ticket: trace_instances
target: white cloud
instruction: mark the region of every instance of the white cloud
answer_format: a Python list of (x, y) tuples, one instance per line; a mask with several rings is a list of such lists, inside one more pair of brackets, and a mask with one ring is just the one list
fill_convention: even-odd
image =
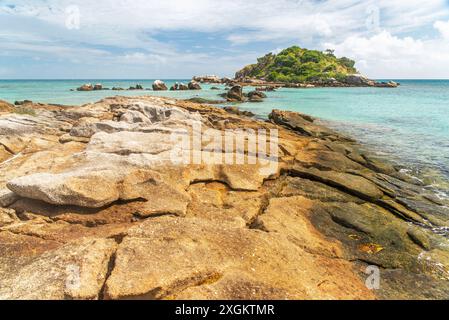
[[(125, 64), (132, 66), (143, 65), (151, 71), (155, 65), (159, 65), (161, 72), (199, 73), (210, 68), (215, 72), (230, 75), (241, 66), (253, 61), (264, 52), (257, 51), (247, 52), (253, 42), (264, 42), (268, 48), (281, 48), (287, 43), (317, 48), (321, 43), (334, 44), (337, 52), (356, 58), (361, 69), (371, 75), (389, 75), (395, 70), (387, 65), (398, 62), (401, 76), (409, 68), (409, 74), (423, 74), (415, 70), (433, 63), (422, 58), (429, 53), (435, 61), (445, 64), (444, 49), (448, 49), (441, 39), (429, 40), (400, 36), (402, 34), (420, 32), (426, 28), (435, 34), (422, 34), (423, 39), (435, 38), (437, 31), (448, 39), (449, 7), (445, 0), (394, 0), (341, 0), (337, 1), (315, 0), (172, 0), (168, 1), (152, 0), (53, 0), (8, 0), (7, 4), (0, 0), (0, 51), (36, 57), (39, 53), (47, 58), (65, 59), (82, 64), (96, 64), (99, 69), (104, 65)], [(191, 45), (161, 40), (165, 32), (180, 34), (199, 31), (210, 45), (201, 43), (201, 38)], [(75, 5), (79, 7), (79, 28), (66, 28), (71, 10), (65, 10)], [(220, 51), (222, 56), (211, 54), (210, 50), (219, 50), (214, 46), (224, 47), (223, 38), (228, 40), (234, 46)], [(375, 22), (376, 28), (370, 28), (368, 22)], [(372, 21), (378, 17), (372, 13), (379, 12), (379, 21)], [(397, 60), (395, 55), (402, 56)]]
[(139, 52), (135, 52), (137, 53), (130, 53), (123, 56), (119, 56), (118, 59), (125, 63), (142, 64), (165, 64), (167, 61), (166, 57), (160, 56), (162, 55), (151, 54), (147, 54)]
[(19, 1), (9, 0), (16, 7), (0, 6), (0, 13), (32, 17), (63, 27), (69, 18), (65, 9), (74, 5), (79, 6), (80, 16), (80, 33), (93, 39), (101, 38), (105, 43), (118, 44), (113, 41), (123, 40), (123, 36), (128, 36), (131, 43), (142, 43), (138, 33), (144, 31), (150, 34), (162, 31), (188, 30), (192, 31), (209, 32), (228, 30), (235, 31), (229, 39), (238, 43), (278, 39), (290, 39), (297, 40), (303, 37), (334, 37), (345, 36), (350, 32), (368, 32), (366, 22), (370, 17), (369, 8), (378, 8), (381, 15), (381, 28), (392, 32), (405, 31), (432, 23), (449, 12), (444, 0), (429, 0), (424, 3), (419, 0), (373, 1), (342, 0), (337, 1), (291, 0), (234, 0), (230, 1), (198, 0), (173, 0), (169, 1), (151, 0), (118, 0), (111, 3), (109, 0), (43, 0), (39, 1), (23, 0)]
[(449, 21), (438, 21), (434, 23), (434, 28), (438, 30), (444, 38), (449, 40)]
[(336, 55), (342, 55), (351, 57), (358, 61), (357, 67), (364, 73), (373, 78), (447, 78), (449, 74), (449, 43), (441, 39), (425, 40), (415, 39), (411, 37), (397, 37), (386, 31), (384, 31), (370, 37), (356, 36), (349, 37), (339, 44), (331, 43), (325, 43), (324, 46), (336, 49)]

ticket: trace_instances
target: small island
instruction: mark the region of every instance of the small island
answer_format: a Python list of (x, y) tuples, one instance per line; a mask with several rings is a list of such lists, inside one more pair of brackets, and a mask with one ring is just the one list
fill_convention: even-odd
[(387, 82), (377, 82), (366, 77), (359, 73), (355, 67), (356, 62), (346, 57), (337, 58), (332, 50), (321, 51), (304, 49), (297, 46), (293, 46), (284, 50), (277, 54), (269, 53), (263, 57), (257, 59), (257, 63), (249, 65), (238, 71), (234, 77), (237, 82), (249, 84), (269, 84), (277, 86), (290, 87), (352, 87), (356, 86), (367, 87), (389, 87), (394, 88), (399, 85), (393, 81)]

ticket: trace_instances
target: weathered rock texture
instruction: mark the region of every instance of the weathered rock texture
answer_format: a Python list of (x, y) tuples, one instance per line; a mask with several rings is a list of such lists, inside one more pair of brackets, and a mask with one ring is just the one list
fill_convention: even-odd
[[(116, 97), (80, 107), (60, 107), (32, 104), (35, 116), (5, 112), (0, 118), (0, 299), (318, 299), (447, 298), (449, 291), (449, 249), (447, 238), (441, 235), (449, 225), (447, 204), (431, 195), (411, 178), (364, 153), (355, 142), (319, 125), (316, 120), (306, 115), (274, 110), (269, 121), (256, 120), (206, 105), (155, 97), (126, 98)], [(182, 154), (172, 158), (180, 140), (190, 141), (192, 133), (214, 133), (223, 138), (226, 129), (279, 129), (279, 163), (234, 165), (209, 161), (183, 163)], [(200, 141), (199, 147), (208, 158), (224, 156), (233, 158), (243, 154), (248, 161), (254, 157), (247, 146), (238, 146), (223, 153), (215, 148), (220, 142)], [(374, 265), (381, 270), (380, 290), (369, 290), (365, 284), (367, 267)]]

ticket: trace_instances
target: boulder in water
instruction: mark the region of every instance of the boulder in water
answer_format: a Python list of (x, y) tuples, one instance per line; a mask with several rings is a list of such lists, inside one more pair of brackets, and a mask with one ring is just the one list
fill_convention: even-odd
[(153, 83), (152, 87), (154, 91), (164, 91), (168, 90), (167, 86), (166, 85), (163, 81), (159, 80), (157, 80)]
[(176, 82), (170, 89), (170, 91), (182, 91), (189, 90), (189, 89), (188, 85), (184, 84), (185, 83), (180, 83)]
[(195, 81), (191, 80), (193, 81), (189, 82), (188, 87), (189, 90), (200, 90), (202, 89), (199, 83)]
[(238, 85), (236, 85), (229, 90), (226, 96), (227, 100), (231, 102), (240, 102), (244, 101), (242, 86)]
[(94, 84), (93, 90), (96, 91), (103, 90), (103, 85), (101, 84), (96, 84), (95, 86)]
[(250, 102), (262, 102), (264, 98), (267, 98), (266, 94), (262, 93), (264, 92), (256, 91), (253, 91), (249, 92), (247, 96), (248, 96)]
[(85, 84), (80, 87), (76, 89), (78, 90), (76, 91), (92, 91), (94, 90), (94, 86), (91, 84)]

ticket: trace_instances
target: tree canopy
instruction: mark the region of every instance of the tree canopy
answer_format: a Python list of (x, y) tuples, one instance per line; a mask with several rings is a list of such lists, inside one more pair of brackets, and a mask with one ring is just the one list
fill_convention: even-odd
[(282, 51), (278, 54), (270, 53), (258, 59), (256, 64), (249, 65), (236, 73), (236, 78), (243, 78), (247, 77), (252, 78), (263, 79), (268, 81), (297, 83), (311, 81), (318, 81), (333, 78), (338, 80), (350, 74), (357, 73), (354, 61), (346, 57), (338, 58), (334, 55), (334, 51), (330, 49), (323, 52), (315, 50), (304, 49), (297, 46), (293, 46)]

